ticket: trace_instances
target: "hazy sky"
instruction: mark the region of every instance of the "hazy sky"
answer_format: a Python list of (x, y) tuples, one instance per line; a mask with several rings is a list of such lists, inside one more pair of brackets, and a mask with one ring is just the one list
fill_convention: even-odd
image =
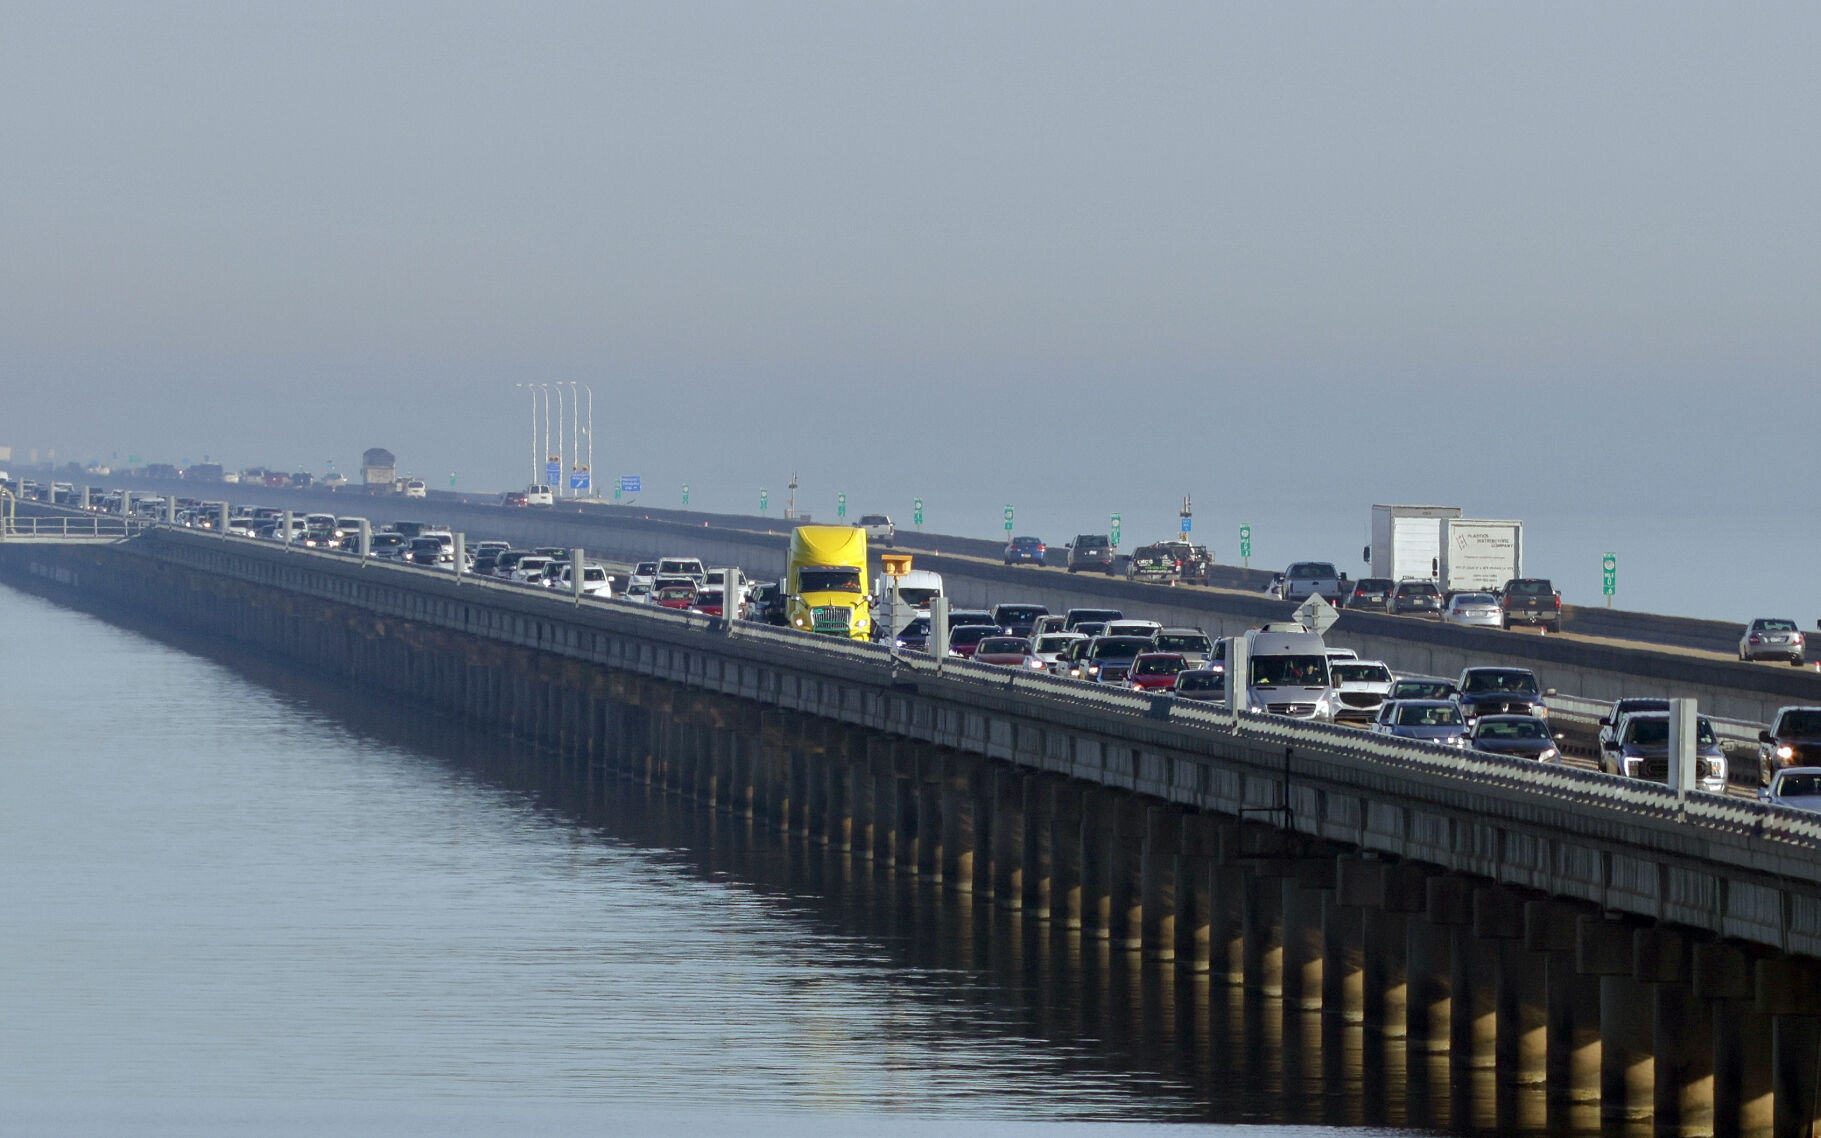
[(1229, 561), (1233, 523), (1253, 522), (1264, 560), (1356, 556), (1371, 502), (1437, 502), (1531, 523), (1532, 550), (1598, 582), (1597, 547), (1674, 549), (1722, 511), (1749, 527), (1809, 525), (1821, 331), (1821, 161), (1811, 126), (1821, 99), (1821, 6), (1806, 4), (607, 4), (8, 3), (0, 6), (0, 442), (78, 459), (124, 456), (350, 470), (373, 444), (439, 485), (514, 487), (528, 481), (530, 400), (514, 381), (591, 382), (599, 474), (641, 473), (650, 502), (750, 510), (800, 470), (802, 508), (832, 515), (834, 493), (901, 517), (921, 494), (934, 528), (993, 535), (1008, 501), (1026, 529), (1059, 542), (1121, 510), (1130, 536), (1171, 529), (1181, 493), (1195, 494), (1198, 526)]

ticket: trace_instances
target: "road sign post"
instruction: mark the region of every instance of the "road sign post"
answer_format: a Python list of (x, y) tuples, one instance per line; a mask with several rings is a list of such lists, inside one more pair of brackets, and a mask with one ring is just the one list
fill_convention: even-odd
[(1119, 546), (1121, 539), (1121, 516), (1117, 513), (1110, 515), (1110, 525), (1109, 542), (1111, 547), (1115, 549)]
[(1004, 508), (1003, 515), (1004, 519), (1003, 526), (1009, 540), (1011, 534), (1014, 527), (1014, 506), (1008, 503)]
[(1602, 587), (1606, 602), (1606, 607), (1611, 608), (1613, 603), (1613, 597), (1616, 591), (1616, 554), (1612, 552), (1607, 552), (1602, 559)]
[(1252, 530), (1249, 524), (1242, 524), (1239, 529), (1240, 550), (1242, 558), (1242, 567), (1249, 568), (1249, 560), (1252, 550)]

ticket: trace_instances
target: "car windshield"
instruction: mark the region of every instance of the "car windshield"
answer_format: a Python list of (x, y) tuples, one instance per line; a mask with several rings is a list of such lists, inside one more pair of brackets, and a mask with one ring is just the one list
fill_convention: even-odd
[(1106, 639), (1095, 644), (1089, 654), (1093, 660), (1131, 659), (1150, 646), (1145, 642), (1122, 639)]
[(1393, 583), (1390, 579), (1370, 578), (1362, 578), (1356, 582), (1356, 593), (1370, 593), (1385, 592), (1392, 588)]
[(1029, 642), (1022, 638), (1010, 637), (989, 637), (980, 641), (978, 648), (978, 652), (989, 653), (1025, 653), (1029, 648)]
[(1821, 710), (1804, 710), (1785, 713), (1779, 734), (1801, 736), (1821, 736)]
[[(1641, 747), (1666, 747), (1669, 740), (1669, 720), (1666, 716), (1661, 718), (1652, 717), (1635, 720), (1630, 731), (1630, 742)], [(1700, 718), (1697, 722), (1697, 741), (1702, 746), (1716, 745), (1717, 741), (1708, 719)]]
[(940, 589), (936, 588), (918, 587), (908, 588), (900, 587), (898, 591), (899, 600), (903, 603), (918, 608), (924, 608), (929, 607), (934, 597), (940, 596)]
[(1821, 775), (1785, 773), (1778, 776), (1777, 794), (1781, 796), (1796, 797), (1821, 796)]
[(1452, 696), (1455, 690), (1453, 684), (1445, 681), (1411, 680), (1402, 680), (1394, 683), (1387, 697), (1391, 699), (1446, 699)]
[(1539, 690), (1536, 678), (1528, 671), (1513, 669), (1482, 669), (1469, 672), (1464, 690), (1468, 694), (1501, 693), (1514, 693), (1535, 694)]
[(659, 600), (682, 601), (691, 601), (695, 599), (695, 590), (686, 586), (669, 586), (657, 590), (655, 595)]
[(1191, 652), (1199, 654), (1207, 654), (1211, 648), (1210, 640), (1204, 635), (1199, 633), (1185, 633), (1181, 634), (1165, 633), (1157, 635), (1155, 643), (1158, 648), (1175, 652)]
[(1039, 615), (1045, 615), (1046, 610), (1040, 606), (1024, 605), (1003, 605), (996, 610), (996, 615), (1002, 622), (1015, 623), (1020, 623), (1032, 621)]
[(1389, 670), (1385, 665), (1350, 661), (1342, 662), (1336, 661), (1331, 666), (1332, 681), (1337, 684), (1350, 682), (1373, 683), (1388, 683), (1392, 679)]
[(1510, 583), (1505, 592), (1513, 595), (1528, 596), (1543, 596), (1550, 595), (1551, 591), (1548, 587), (1548, 582), (1541, 580), (1518, 580)]
[(1062, 651), (1066, 646), (1075, 641), (1076, 637), (1067, 635), (1046, 635), (1038, 639), (1035, 650), (1039, 653), (1054, 653)]
[(1109, 545), (1107, 535), (1082, 535), (1077, 537), (1074, 544), (1077, 546), (1094, 547)]
[(799, 569), (799, 590), (804, 593), (821, 592), (848, 592), (857, 593), (861, 591), (859, 570), (849, 567)]
[(1792, 632), (1797, 631), (1797, 625), (1791, 620), (1765, 619), (1753, 622), (1759, 631), (1778, 632)]
[(1266, 655), (1253, 657), (1251, 664), (1251, 686), (1269, 686), (1267, 685), (1329, 687), (1329, 663), (1324, 655)]
[(1222, 673), (1210, 671), (1195, 670), (1179, 673), (1177, 680), (1178, 690), (1204, 691), (1209, 690), (1219, 690), (1224, 686)]
[(888, 524), (889, 519), (883, 515), (863, 515), (860, 519), (859, 524), (863, 526)]
[(1515, 740), (1548, 738), (1545, 725), (1539, 720), (1530, 719), (1494, 720), (1482, 720), (1475, 733), (1475, 739), (1511, 739)]
[(1403, 726), (1426, 727), (1459, 726), (1463, 721), (1459, 708), (1450, 705), (1436, 705), (1432, 706), (1406, 706), (1398, 709), (1397, 723)]
[(1407, 582), (1398, 585), (1398, 593), (1405, 595), (1436, 595), (1438, 591), (1434, 584), (1426, 582)]
[(965, 645), (977, 645), (984, 639), (995, 635), (998, 631), (997, 627), (987, 626), (962, 626), (952, 630), (950, 634), (950, 646)]
[(1330, 563), (1298, 563), (1289, 569), (1288, 576), (1295, 578), (1333, 578), (1337, 576), (1336, 568)]
[(1168, 675), (1182, 671), (1186, 663), (1180, 655), (1162, 655), (1152, 654), (1140, 657), (1135, 661), (1134, 672), (1140, 675)]
[(656, 574), (658, 570), (656, 562), (639, 562), (633, 571), (635, 575), (646, 576), (651, 576)]
[(1496, 604), (1496, 599), (1487, 593), (1458, 594), (1454, 599), (1455, 607), (1476, 606), (1488, 606)]

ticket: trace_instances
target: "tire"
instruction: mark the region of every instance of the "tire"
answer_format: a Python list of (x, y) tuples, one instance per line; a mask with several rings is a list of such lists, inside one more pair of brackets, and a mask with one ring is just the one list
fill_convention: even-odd
[(1790, 665), (1799, 668), (1804, 667), (1804, 661), (1802, 657), (1798, 656), (1792, 656), (1789, 661)]
[(1551, 634), (1557, 635), (1561, 635), (1561, 623), (1560, 620), (1546, 624), (1546, 627)]

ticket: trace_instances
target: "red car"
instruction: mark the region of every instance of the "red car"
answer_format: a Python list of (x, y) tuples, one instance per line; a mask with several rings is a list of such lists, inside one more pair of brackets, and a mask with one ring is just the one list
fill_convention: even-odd
[(980, 642), (987, 638), (999, 638), (1002, 632), (997, 626), (988, 624), (964, 625), (951, 628), (949, 636), (949, 651), (951, 655), (967, 658), (973, 657)]
[(1129, 675), (1130, 688), (1140, 691), (1168, 691), (1174, 688), (1177, 674), (1188, 668), (1187, 660), (1183, 655), (1176, 653), (1153, 653), (1140, 653), (1134, 660)]
[(511, 507), (525, 507), (529, 505), (529, 497), (525, 492), (509, 491), (501, 494), (501, 505)]
[(686, 585), (668, 585), (654, 590), (652, 594), (652, 602), (659, 607), (681, 610), (692, 610), (697, 607), (698, 595), (695, 587)]

